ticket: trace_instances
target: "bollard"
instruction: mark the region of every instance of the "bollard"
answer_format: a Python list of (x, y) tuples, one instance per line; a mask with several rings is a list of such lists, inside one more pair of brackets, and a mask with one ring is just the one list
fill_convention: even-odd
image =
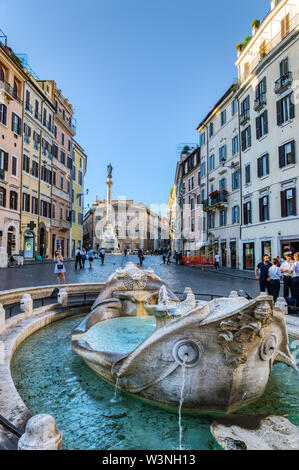
[(68, 305), (68, 294), (66, 289), (65, 288), (61, 288), (60, 290), (59, 288), (59, 294), (58, 292), (57, 300), (58, 304), (62, 305), (63, 307), (67, 307)]
[(20, 304), (20, 308), (21, 312), (23, 312), (29, 315), (32, 314), (33, 310), (33, 302), (32, 298), (30, 294), (23, 294)]
[(0, 334), (4, 331), (5, 323), (5, 311), (2, 304), (0, 304)]
[(29, 419), (26, 426), (25, 433), (21, 437), (18, 442), (18, 450), (62, 450), (63, 442), (63, 436), (61, 432), (57, 430), (56, 426), (56, 422), (54, 418), (50, 415), (46, 414), (38, 414)]

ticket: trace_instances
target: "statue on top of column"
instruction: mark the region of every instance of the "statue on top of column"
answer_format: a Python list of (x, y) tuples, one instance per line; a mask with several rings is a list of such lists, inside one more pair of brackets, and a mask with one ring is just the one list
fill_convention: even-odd
[(109, 165), (107, 167), (107, 175), (108, 179), (111, 179), (112, 177), (112, 172), (113, 168), (110, 162)]

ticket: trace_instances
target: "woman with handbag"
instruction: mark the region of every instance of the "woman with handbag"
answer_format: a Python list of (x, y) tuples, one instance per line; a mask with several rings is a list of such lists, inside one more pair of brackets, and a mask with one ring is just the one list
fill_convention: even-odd
[(57, 276), (57, 281), (59, 285), (60, 283), (61, 278), (63, 282), (61, 283), (65, 284), (65, 273), (66, 271), (63, 262), (64, 261), (60, 251), (56, 251), (55, 254), (54, 260), (55, 266), (54, 272)]

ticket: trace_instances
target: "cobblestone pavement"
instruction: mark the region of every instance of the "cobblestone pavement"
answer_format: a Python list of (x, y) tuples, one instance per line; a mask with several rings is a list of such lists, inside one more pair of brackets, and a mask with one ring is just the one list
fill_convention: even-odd
[[(185, 287), (191, 287), (195, 293), (203, 293), (221, 295), (228, 295), (231, 290), (245, 289), (251, 296), (257, 296), (259, 291), (257, 281), (235, 276), (230, 276), (225, 273), (202, 269), (176, 265), (163, 265), (161, 256), (145, 256), (144, 268), (152, 267), (156, 274), (166, 281), (175, 292), (183, 292)], [(4, 269), (0, 269), (0, 290), (4, 290), (42, 285), (52, 285), (56, 284), (56, 277), (54, 273), (54, 263), (47, 263), (43, 264), (29, 265)], [(127, 261), (137, 262), (137, 256), (129, 256), (125, 259), (123, 255), (106, 255), (105, 263), (102, 267), (100, 259), (94, 259), (93, 266), (90, 270), (88, 260), (84, 269), (75, 271), (74, 266), (74, 262), (66, 262), (66, 283), (90, 283), (105, 282), (110, 274), (114, 272), (118, 267), (124, 266)]]

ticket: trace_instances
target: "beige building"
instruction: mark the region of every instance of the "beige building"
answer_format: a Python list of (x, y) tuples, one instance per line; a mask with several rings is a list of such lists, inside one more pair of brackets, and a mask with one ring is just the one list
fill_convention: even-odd
[[(125, 248), (131, 251), (140, 249), (149, 250), (155, 250), (161, 248), (164, 242), (161, 238), (165, 232), (168, 222), (153, 212), (145, 205), (141, 203), (134, 203), (133, 200), (119, 200), (111, 200), (112, 212), (112, 223), (115, 236), (114, 249), (123, 252)], [(107, 205), (106, 201), (99, 201), (97, 197), (96, 200), (84, 218), (83, 233), (83, 246), (87, 249), (92, 248), (97, 250), (105, 246), (105, 231), (107, 223)]]
[(243, 259), (240, 268), (253, 269), (265, 253), (271, 256), (281, 256), (286, 249), (299, 250), (299, 225), (298, 202), (299, 180), (298, 142), (299, 134), (299, 98), (298, 94), (299, 76), (299, 3), (292, 0), (271, 1), (271, 11), (261, 24), (254, 27), (252, 38), (244, 49), (239, 51), (239, 56), (236, 62), (239, 72), (239, 81), (240, 87), (237, 93), (237, 98), (240, 104), (242, 201), (242, 221), (240, 250)]

